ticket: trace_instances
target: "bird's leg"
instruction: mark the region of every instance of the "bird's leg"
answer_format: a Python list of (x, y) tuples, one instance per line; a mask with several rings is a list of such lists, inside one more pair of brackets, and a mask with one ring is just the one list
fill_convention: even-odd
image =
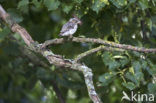
[(68, 41), (72, 41), (73, 37), (74, 36), (70, 35), (68, 37)]
[(66, 42), (67, 42), (69, 37), (67, 36), (63, 36), (63, 41)]
[(64, 42), (71, 41), (72, 41), (73, 37), (72, 35), (67, 35), (69, 36), (65, 36), (63, 37), (64, 41)]

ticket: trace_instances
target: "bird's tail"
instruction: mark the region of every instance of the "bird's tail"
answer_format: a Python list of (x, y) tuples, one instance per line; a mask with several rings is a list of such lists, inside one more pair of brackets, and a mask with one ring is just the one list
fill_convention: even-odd
[(59, 36), (64, 36), (62, 34), (64, 33), (60, 33)]

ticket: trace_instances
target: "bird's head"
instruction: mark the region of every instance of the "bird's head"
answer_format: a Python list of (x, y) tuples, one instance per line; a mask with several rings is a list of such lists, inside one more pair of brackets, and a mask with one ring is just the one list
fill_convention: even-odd
[(81, 25), (82, 24), (81, 20), (75, 17), (73, 19), (72, 17), (69, 21), (73, 23), (80, 24)]

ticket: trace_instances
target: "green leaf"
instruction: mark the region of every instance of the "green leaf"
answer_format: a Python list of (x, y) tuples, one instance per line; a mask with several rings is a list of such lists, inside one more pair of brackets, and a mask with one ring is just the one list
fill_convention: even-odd
[(44, 5), (48, 8), (49, 12), (51, 10), (55, 10), (59, 7), (60, 3), (58, 0), (44, 0)]
[(0, 34), (0, 42), (3, 41), (6, 36), (11, 32), (9, 28), (7, 27), (3, 27), (5, 28), (1, 29)]
[(148, 66), (147, 61), (143, 60), (141, 62), (142, 65), (141, 66), (145, 71)]
[(64, 8), (63, 11), (67, 14), (72, 10), (73, 6), (74, 5), (64, 5), (63, 8)]
[(120, 8), (126, 5), (127, 5), (127, 0), (110, 0), (113, 4), (114, 5), (118, 8)]
[(24, 13), (28, 13), (28, 8), (29, 0), (21, 0), (18, 4), (18, 9), (19, 9)]
[(131, 82), (127, 82), (129, 83), (123, 83), (121, 84), (130, 90), (132, 90), (136, 88), (135, 84)]
[(120, 63), (116, 61), (114, 61), (116, 60), (112, 58), (108, 52), (106, 52), (102, 55), (103, 59), (103, 63), (104, 62), (106, 66), (108, 66), (110, 70), (113, 70), (120, 67)]
[(32, 0), (32, 2), (38, 9), (41, 5), (41, 1), (36, 0)]
[(90, 99), (88, 98), (83, 98), (77, 103), (89, 103), (90, 101)]
[(127, 72), (129, 73), (125, 73), (127, 74), (125, 75), (127, 79), (128, 79), (135, 83), (137, 87), (138, 86), (139, 88), (140, 82), (144, 80), (144, 74), (141, 72), (139, 72), (134, 74)]
[(67, 94), (69, 98), (71, 98), (75, 99), (76, 97), (76, 96), (75, 92), (69, 89), (68, 92), (68, 94)]
[(144, 78), (144, 74), (141, 72), (137, 72), (139, 73), (135, 73), (135, 77), (139, 82), (143, 80)]
[(151, 19), (148, 19), (147, 21), (147, 25), (150, 30), (152, 31), (152, 28), (153, 24)]
[(148, 71), (150, 75), (155, 75), (156, 73), (156, 68), (155, 70), (156, 66), (155, 65), (155, 68), (147, 68), (147, 72)]
[(135, 3), (137, 1), (135, 0), (127, 0), (131, 3)]
[(151, 93), (156, 93), (156, 82), (155, 84), (151, 83), (149, 83), (148, 86), (148, 91)]
[(99, 80), (102, 84), (102, 86), (106, 86), (113, 81), (114, 77), (115, 77), (116, 73), (109, 72), (111, 73), (106, 73), (100, 76), (99, 75)]
[(120, 67), (120, 63), (114, 60), (112, 61), (110, 61), (109, 64), (109, 69), (110, 69), (113, 70), (111, 69), (119, 68)]
[(135, 71), (136, 72), (142, 72), (141, 67), (142, 69), (142, 66), (139, 61), (134, 61), (132, 64)]
[(55, 69), (56, 69), (54, 65), (53, 64), (50, 68), (50, 70), (55, 71)]
[(38, 78), (43, 79), (44, 79), (44, 81), (52, 79), (54, 77), (50, 74), (51, 73), (42, 68), (38, 68), (36, 74), (38, 77)]
[(133, 74), (128, 72), (129, 73), (125, 73), (127, 74), (125, 75), (127, 79), (131, 80), (133, 82), (137, 85), (139, 85), (139, 83)]
[(77, 3), (80, 3), (84, 0), (72, 0)]
[(11, 17), (13, 21), (17, 22), (18, 23), (22, 22), (23, 20), (23, 18), (20, 14), (16, 9), (9, 9), (7, 10)]
[(96, 11), (97, 14), (103, 7), (105, 7), (106, 4), (105, 3), (100, 1), (101, 0), (98, 0), (94, 1), (94, 2), (91, 8), (92, 8), (93, 11)]
[(129, 72), (133, 74), (134, 76), (134, 69), (135, 68), (131, 67), (129, 68)]
[(131, 52), (135, 55), (133, 56), (140, 57), (141, 55), (141, 53), (135, 51)]
[(120, 63), (122, 67), (123, 67), (128, 64), (130, 60), (126, 57), (122, 58), (124, 59), (120, 59)]
[(142, 10), (144, 10), (148, 8), (149, 7), (148, 4), (148, 0), (139, 0), (139, 5)]

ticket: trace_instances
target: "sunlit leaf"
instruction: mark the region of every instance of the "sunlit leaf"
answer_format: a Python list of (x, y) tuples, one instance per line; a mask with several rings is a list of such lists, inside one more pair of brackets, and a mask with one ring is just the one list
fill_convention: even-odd
[(127, 5), (127, 0), (110, 0), (117, 8), (121, 8), (123, 6)]
[(134, 76), (134, 69), (135, 68), (131, 67), (129, 68), (129, 72), (131, 72)]

